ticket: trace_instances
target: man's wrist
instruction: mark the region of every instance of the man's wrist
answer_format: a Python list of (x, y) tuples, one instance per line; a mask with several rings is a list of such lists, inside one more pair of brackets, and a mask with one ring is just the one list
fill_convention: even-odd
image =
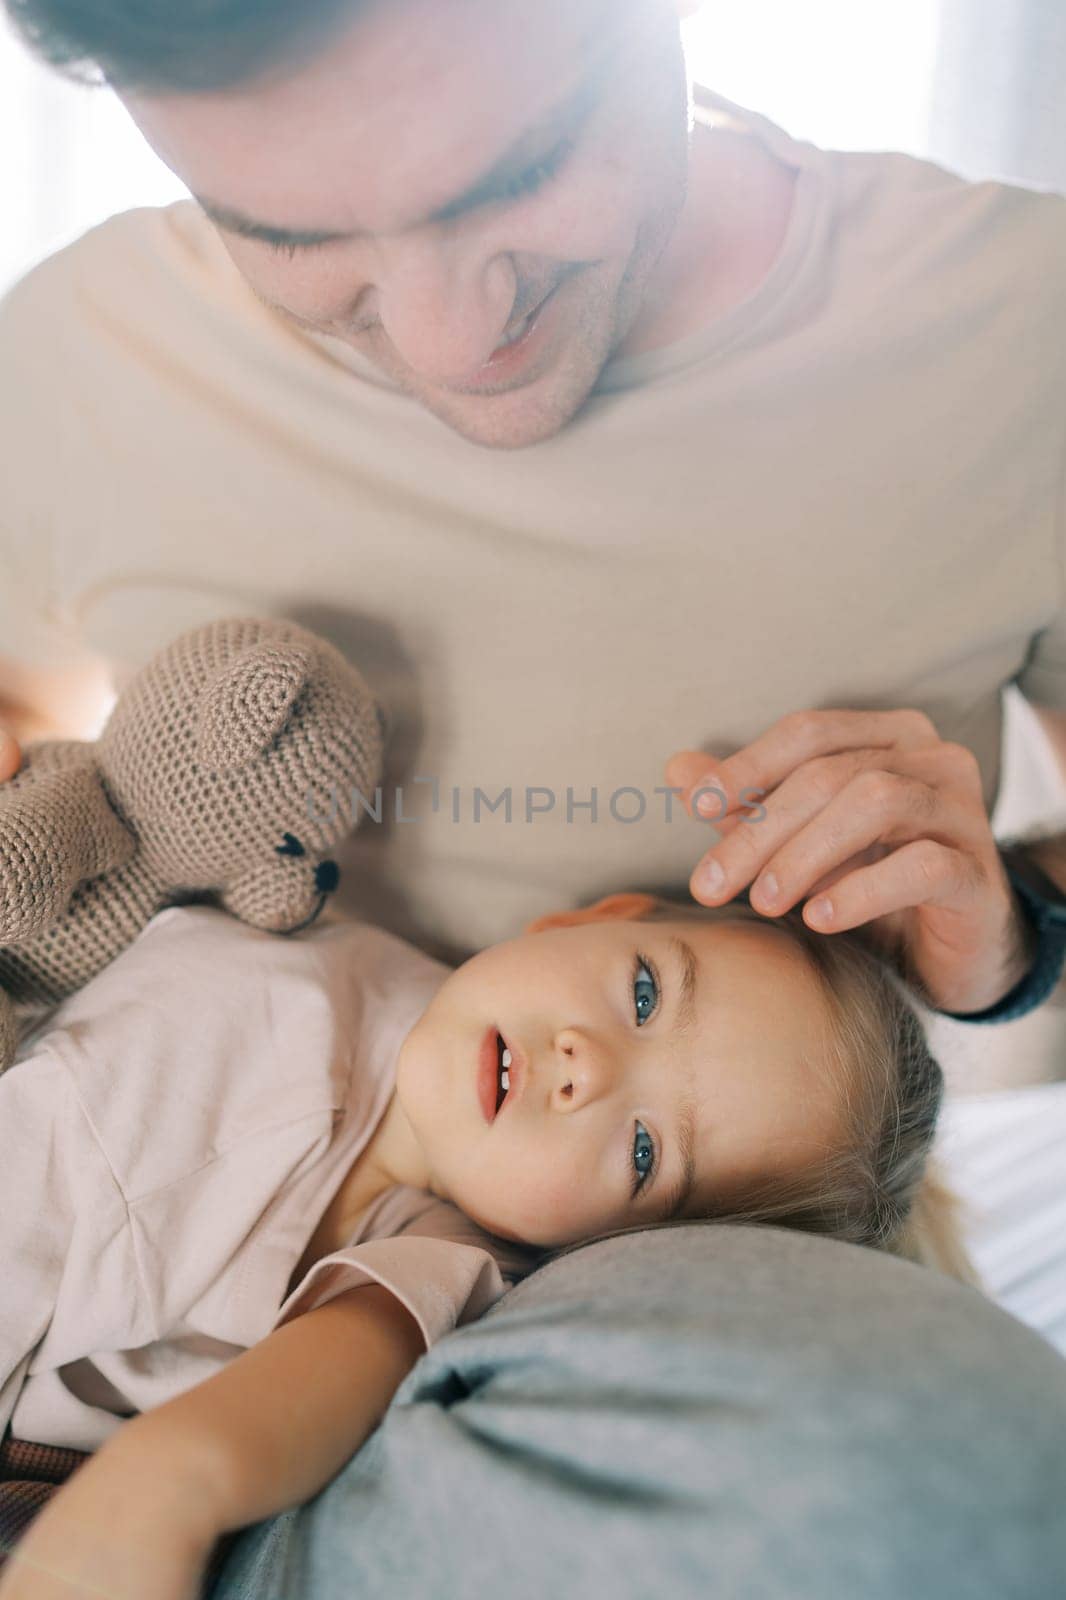
[(1023, 875), (1027, 866), (1032, 866), (1066, 897), (1066, 834), (1061, 833), (1053, 835), (1014, 840), (1000, 846), (1002, 858)]
[[(963, 1012), (943, 1010), (942, 1014), (954, 1019), (975, 1023), (997, 1023), (1018, 1019), (1045, 1003), (1060, 985), (1066, 954), (1066, 892), (1059, 880), (1066, 884), (1066, 839), (1059, 835), (1044, 839), (1002, 843), (997, 847), (1011, 888), (1014, 913), (1012, 924), (1013, 937), (1003, 980), (997, 987), (1001, 998), (979, 1011)], [(1031, 852), (1034, 845), (1039, 850), (1039, 864)], [(1006, 979), (1013, 974), (1013, 980), (1008, 987)], [(1048, 867), (1057, 874), (1053, 878)]]
[(1005, 998), (1031, 973), (1038, 956), (1040, 943), (1039, 933), (1025, 904), (1016, 887), (1011, 884), (1011, 896), (1014, 913), (1010, 948), (1000, 988), (999, 1000)]

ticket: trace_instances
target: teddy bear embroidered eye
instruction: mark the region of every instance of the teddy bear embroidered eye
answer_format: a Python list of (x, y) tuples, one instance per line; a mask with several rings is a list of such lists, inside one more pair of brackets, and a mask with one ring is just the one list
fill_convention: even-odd
[(0, 1071), (13, 1060), (18, 1032), (12, 1001), (53, 1003), (81, 986), (125, 948), (161, 908), (194, 901), (218, 904), (247, 924), (289, 934), (313, 922), (340, 881), (331, 853), (358, 824), (381, 778), (386, 720), (363, 677), (331, 643), (284, 619), (222, 619), (189, 631), (160, 652), (125, 686), (96, 742), (56, 740), (28, 744), (20, 771), (0, 787)]

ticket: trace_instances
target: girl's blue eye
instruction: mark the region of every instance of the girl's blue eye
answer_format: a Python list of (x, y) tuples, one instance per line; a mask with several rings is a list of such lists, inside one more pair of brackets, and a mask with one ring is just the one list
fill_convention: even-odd
[[(639, 990), (651, 991), (650, 995), (646, 992), (637, 996), (636, 1007), (639, 1027), (654, 1013), (659, 1002), (660, 992), (656, 971), (645, 957), (637, 952), (633, 971), (633, 992), (636, 997)], [(651, 1135), (638, 1120), (635, 1125), (634, 1144), (634, 1170), (638, 1175), (631, 1192), (631, 1197), (635, 1198), (648, 1179), (654, 1177), (658, 1164), (656, 1147)], [(642, 1167), (638, 1164), (642, 1159), (650, 1164)], [(641, 978), (640, 973), (648, 973), (648, 978)]]
[[(633, 970), (634, 994), (638, 989), (651, 990), (650, 996), (646, 993), (637, 1000), (638, 1026), (642, 1025), (655, 1010), (659, 992), (655, 971), (643, 956), (638, 953)], [(642, 979), (638, 976), (642, 971), (648, 973), (648, 979)], [(640, 1010), (644, 1004), (648, 1006), (648, 1010)]]
[[(639, 1175), (632, 1189), (632, 1198), (636, 1197), (647, 1180), (652, 1177), (657, 1169), (656, 1147), (650, 1135), (641, 1123), (637, 1120), (635, 1127), (637, 1131), (634, 1136), (634, 1169)], [(650, 1164), (643, 1168), (636, 1163), (645, 1160)]]

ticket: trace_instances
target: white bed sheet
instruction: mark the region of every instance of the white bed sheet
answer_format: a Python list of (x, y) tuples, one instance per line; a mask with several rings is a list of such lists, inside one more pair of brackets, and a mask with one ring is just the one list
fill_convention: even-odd
[(977, 1094), (949, 1094), (945, 1099), (936, 1147), (949, 1180), (966, 1207), (963, 1223), (964, 1239), (987, 1293), (1015, 1317), (1035, 1328), (1066, 1357), (1066, 1081)]

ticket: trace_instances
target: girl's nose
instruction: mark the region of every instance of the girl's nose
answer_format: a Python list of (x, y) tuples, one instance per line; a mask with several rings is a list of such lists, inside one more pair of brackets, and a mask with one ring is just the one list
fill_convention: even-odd
[(502, 253), (489, 257), (461, 245), (423, 238), (381, 244), (382, 260), (378, 278), (376, 312), (384, 332), (408, 368), (431, 381), (459, 383), (473, 376), (499, 346), (516, 305), (517, 279), (511, 259)]
[(568, 1027), (557, 1036), (556, 1085), (568, 1107), (574, 1108), (608, 1091), (613, 1085), (617, 1069), (609, 1047), (582, 1030)]

